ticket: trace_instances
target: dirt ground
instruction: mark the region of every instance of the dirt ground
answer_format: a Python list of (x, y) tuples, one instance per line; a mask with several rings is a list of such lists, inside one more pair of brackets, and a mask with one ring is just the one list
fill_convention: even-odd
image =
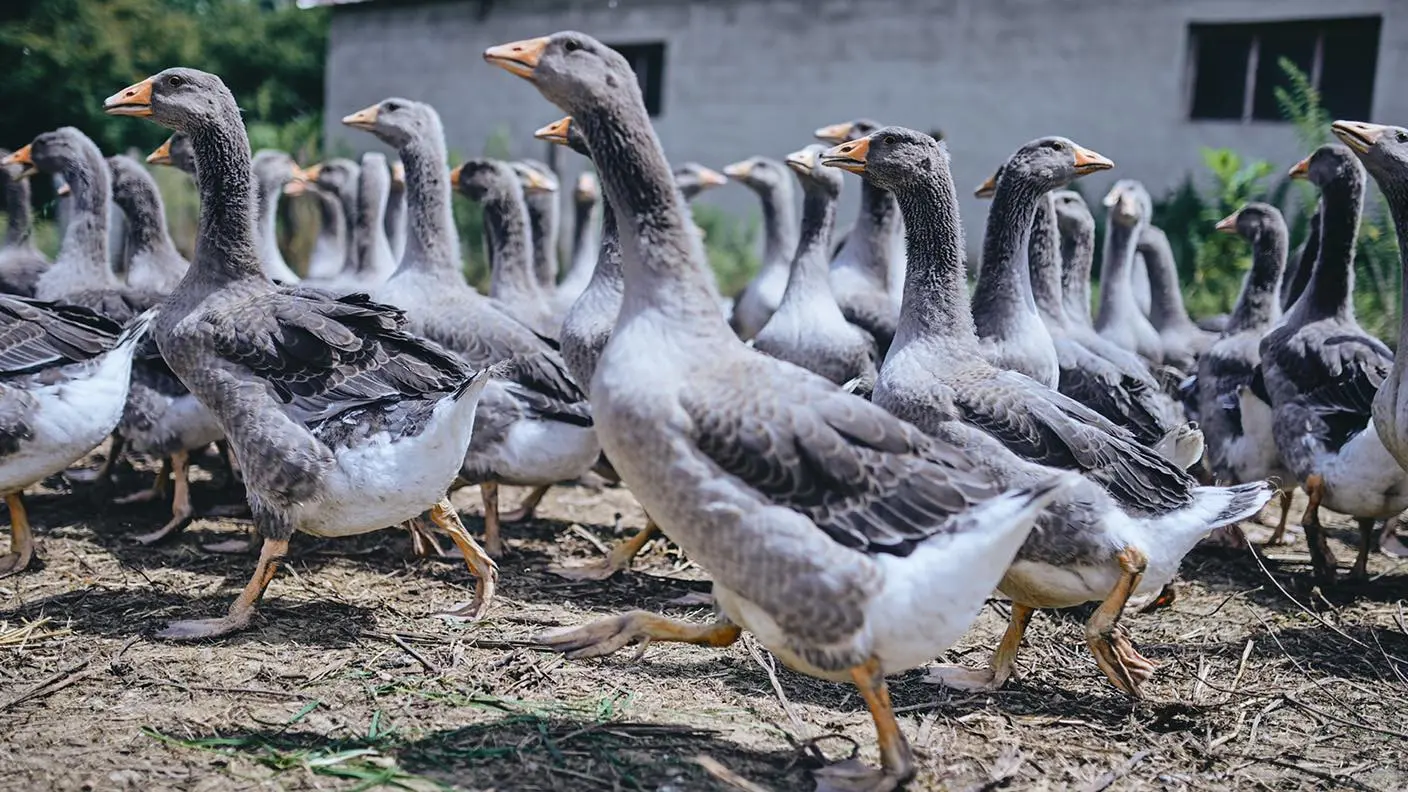
[[(468, 597), (473, 580), (460, 562), (410, 559), (408, 534), (390, 530), (344, 541), (295, 537), (289, 563), (276, 578), (252, 629), (218, 642), (170, 645), (149, 637), (170, 619), (221, 615), (252, 570), (252, 556), (207, 554), (201, 545), (241, 535), (245, 522), (200, 519), (182, 536), (156, 549), (136, 546), (127, 537), (163, 523), (165, 506), (95, 507), (80, 488), (56, 482), (26, 498), (40, 538), (43, 569), (0, 581), (0, 789), (241, 789), (688, 790), (810, 790), (819, 757), (837, 761), (858, 745), (862, 759), (876, 763), (874, 730), (854, 689), (792, 674), (748, 639), (724, 650), (652, 644), (643, 655), (577, 662), (536, 650), (527, 641), (538, 631), (636, 607), (706, 620), (708, 608), (669, 605), (672, 599), (709, 590), (704, 577), (663, 540), (653, 542), (631, 572), (606, 582), (568, 582), (546, 572), (550, 564), (594, 561), (604, 544), (643, 524), (641, 510), (624, 490), (558, 486), (531, 523), (508, 526), (499, 597), (484, 622), (455, 623), (431, 614)], [(1081, 612), (1047, 613), (1034, 620), (1018, 663), (1020, 677), (998, 693), (959, 694), (925, 683), (922, 669), (891, 679), (892, 696), (921, 768), (911, 790), (1353, 789), (1398, 791), (1408, 786), (1408, 563), (1375, 554), (1371, 582), (1324, 593), (1310, 587), (1303, 542), (1266, 552), (1197, 553), (1186, 562), (1172, 607), (1125, 618), (1139, 650), (1162, 665), (1139, 702), (1110, 687), (1085, 648)], [(995, 600), (946, 660), (981, 665), (998, 640), (1006, 607)], [(481, 529), (477, 492), (465, 489), (454, 499), (472, 532)], [(1334, 546), (1343, 566), (1352, 560), (1357, 534), (1337, 519)], [(195, 485), (197, 508), (237, 499), (207, 480)]]

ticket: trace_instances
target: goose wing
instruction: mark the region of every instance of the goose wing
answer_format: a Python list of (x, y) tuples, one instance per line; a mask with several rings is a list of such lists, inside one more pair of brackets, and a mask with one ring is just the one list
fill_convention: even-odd
[(63, 365), (90, 359), (111, 347), (121, 329), (117, 323), (86, 308), (79, 306), (46, 302), (0, 294), (0, 378), (31, 374), (52, 366)]

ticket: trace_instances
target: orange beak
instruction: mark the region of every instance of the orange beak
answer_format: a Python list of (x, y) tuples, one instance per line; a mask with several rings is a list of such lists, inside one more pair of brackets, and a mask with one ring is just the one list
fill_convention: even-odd
[(786, 164), (795, 171), (802, 174), (810, 173), (817, 163), (816, 153), (813, 150), (804, 149), (788, 154), (785, 159)]
[(1237, 234), (1237, 229), (1236, 225), (1240, 212), (1240, 210), (1217, 222), (1215, 226), (1215, 230), (1225, 233), (1232, 234)]
[(373, 105), (341, 118), (341, 122), (345, 125), (365, 130), (370, 130), (374, 128), (379, 115), (379, 105)]
[(723, 174), (711, 169), (700, 166), (698, 170), (698, 176), (701, 186), (712, 187), (722, 186), (728, 183), (727, 177)]
[(974, 196), (981, 199), (990, 199), (995, 195), (996, 187), (996, 174), (991, 175), (975, 189)]
[(463, 164), (454, 167), (450, 172), (450, 182), (453, 187), (458, 187), (461, 174), (463, 168)]
[(1308, 179), (1310, 162), (1310, 156), (1293, 165), (1288, 174), (1291, 179)]
[(155, 150), (146, 157), (146, 163), (154, 165), (164, 165), (169, 166), (173, 164), (171, 150), (173, 138), (168, 138)]
[(302, 170), (301, 178), (306, 181), (311, 182), (315, 182), (320, 175), (323, 167), (322, 163), (318, 163)]
[(569, 115), (542, 127), (534, 132), (534, 138), (559, 145), (567, 145), (572, 118)]
[(865, 172), (870, 142), (868, 137), (839, 145), (824, 152), (822, 156), (822, 165), (839, 168), (854, 173), (861, 174)]
[(728, 178), (737, 179), (742, 179), (747, 178), (752, 171), (753, 165), (749, 162), (745, 160), (727, 165), (723, 168), (723, 172)]
[(1332, 133), (1355, 152), (1362, 154), (1374, 146), (1389, 128), (1385, 126), (1364, 122), (1360, 122), (1337, 120), (1332, 123)]
[(32, 161), (32, 144), (28, 144), (18, 150), (13, 152), (0, 161), (0, 165), (19, 165), (24, 166), (19, 178), (26, 178), (38, 172)]
[(1075, 165), (1078, 175), (1084, 175), (1098, 171), (1110, 169), (1114, 167), (1113, 161), (1093, 151), (1077, 145), (1075, 149)]
[(838, 145), (846, 141), (849, 137), (853, 126), (853, 122), (846, 122), (818, 128), (814, 132), (814, 137), (824, 142), (834, 145)]
[(489, 63), (531, 81), (535, 70), (550, 40), (546, 36), (491, 47), (484, 52), (484, 59)]
[(107, 114), (114, 115), (140, 117), (147, 117), (152, 115), (151, 103), (153, 82), (150, 78), (130, 86), (107, 98), (104, 102), (104, 110)]

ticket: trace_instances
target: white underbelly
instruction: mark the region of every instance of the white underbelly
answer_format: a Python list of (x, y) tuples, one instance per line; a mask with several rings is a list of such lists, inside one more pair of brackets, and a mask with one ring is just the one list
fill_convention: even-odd
[(1357, 517), (1386, 519), (1408, 510), (1408, 474), (1382, 445), (1372, 419), (1367, 426), (1340, 449), (1339, 453), (1323, 455), (1314, 469), (1324, 478), (1325, 490), (1322, 505), (1332, 510)]
[(61, 471), (102, 442), (115, 428), (125, 406), (130, 372), (130, 351), (124, 360), (118, 360), (122, 353), (108, 353), (89, 375), (54, 384), (27, 389), (39, 405), (29, 420), (34, 436), (23, 442), (19, 450), (6, 458), (0, 466), (0, 492), (15, 491)]
[(597, 461), (601, 450), (595, 431), (590, 427), (577, 426), (559, 421), (526, 419), (514, 422), (503, 440), (489, 450), (494, 459), (493, 466), (498, 478), (507, 483), (526, 486), (546, 485), (574, 479), (584, 475)]

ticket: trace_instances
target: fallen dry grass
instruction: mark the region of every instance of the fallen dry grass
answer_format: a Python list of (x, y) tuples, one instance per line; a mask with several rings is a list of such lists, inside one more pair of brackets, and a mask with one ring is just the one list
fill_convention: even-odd
[[(338, 542), (299, 537), (252, 630), (219, 642), (181, 645), (149, 638), (168, 619), (220, 614), (246, 580), (253, 558), (205, 553), (200, 545), (244, 531), (239, 520), (203, 520), (165, 547), (137, 548), (126, 537), (164, 521), (161, 506), (99, 508), (61, 486), (30, 497), (45, 566), (0, 585), (0, 789), (223, 789), (708, 790), (807, 790), (818, 757), (843, 758), (856, 746), (874, 763), (874, 736), (865, 707), (852, 689), (790, 673), (748, 640), (723, 651), (653, 644), (643, 656), (576, 662), (535, 650), (527, 641), (536, 631), (637, 606), (706, 619), (707, 611), (669, 605), (678, 596), (707, 591), (706, 579), (661, 540), (653, 543), (631, 573), (606, 582), (568, 583), (544, 572), (551, 563), (588, 561), (603, 543), (642, 524), (641, 511), (625, 491), (556, 487), (533, 523), (511, 527), (499, 598), (483, 623), (453, 623), (430, 614), (469, 595), (473, 580), (456, 561), (409, 559), (407, 535), (394, 530)], [(909, 789), (1336, 789), (1393, 790), (1408, 787), (1408, 564), (1376, 555), (1373, 581), (1324, 594), (1309, 587), (1307, 556), (1293, 545), (1266, 555), (1202, 553), (1188, 559), (1173, 606), (1125, 620), (1140, 650), (1162, 665), (1140, 702), (1109, 687), (1085, 649), (1081, 612), (1043, 614), (1034, 621), (1019, 659), (1020, 677), (1002, 691), (972, 696), (925, 684), (920, 670), (893, 679), (892, 691), (906, 733), (920, 754), (920, 777)], [(1000, 636), (1005, 606), (995, 600), (947, 660), (982, 664)], [(466, 490), (455, 497), (472, 530), (479, 529), (477, 495)], [(196, 484), (198, 508), (229, 497), (207, 481)], [(1337, 520), (1336, 551), (1351, 560), (1349, 524)]]

